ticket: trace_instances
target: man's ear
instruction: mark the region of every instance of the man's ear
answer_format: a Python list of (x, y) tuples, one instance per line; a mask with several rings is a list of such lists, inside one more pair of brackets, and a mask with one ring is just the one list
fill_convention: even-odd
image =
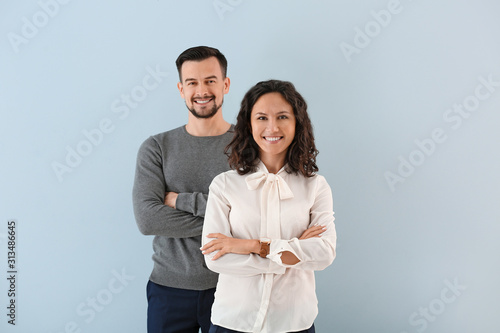
[(224, 80), (224, 94), (227, 94), (229, 91), (230, 85), (230, 81), (229, 77), (226, 77)]
[(184, 95), (183, 90), (183, 86), (181, 82), (178, 82), (177, 85), (178, 91), (179, 89), (180, 94), (183, 99), (185, 98)]

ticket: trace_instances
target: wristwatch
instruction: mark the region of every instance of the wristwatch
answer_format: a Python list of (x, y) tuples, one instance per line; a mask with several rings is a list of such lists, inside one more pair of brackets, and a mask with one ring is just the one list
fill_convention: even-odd
[(266, 239), (267, 240), (261, 240), (260, 243), (260, 249), (259, 253), (260, 257), (265, 258), (266, 258), (270, 251), (270, 240)]

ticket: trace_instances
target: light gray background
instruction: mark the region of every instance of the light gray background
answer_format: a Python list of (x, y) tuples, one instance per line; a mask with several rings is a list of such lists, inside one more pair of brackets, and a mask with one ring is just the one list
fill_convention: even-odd
[[(499, 2), (493, 0), (307, 1), (220, 0), (192, 1), (1, 1), (0, 6), (0, 108), (1, 112), (0, 145), (0, 245), (2, 276), (6, 275), (7, 220), (16, 219), (18, 227), (17, 326), (7, 324), (7, 279), (0, 278), (1, 332), (145, 332), (146, 316), (145, 284), (152, 267), (151, 238), (138, 233), (130, 203), (137, 148), (148, 136), (180, 126), (187, 121), (187, 111), (176, 89), (177, 75), (174, 62), (180, 52), (194, 45), (217, 46), (228, 58), (231, 87), (223, 108), (226, 119), (234, 123), (243, 94), (258, 81), (273, 78), (292, 81), (308, 102), (320, 154), (318, 159), (320, 170), (333, 189), (339, 252), (332, 266), (316, 275), (320, 312), (316, 322), (317, 332), (498, 332), (500, 246), (497, 240), (500, 229), (499, 125), (500, 87)], [(88, 154), (58, 177), (53, 163), (66, 164), (68, 149), (79, 149)], [(158, 70), (157, 87), (148, 91), (141, 87), (150, 70)], [(122, 96), (133, 94), (138, 102), (126, 112)], [(461, 116), (452, 109), (465, 103), (471, 111)], [(435, 128), (440, 142), (428, 143)], [(108, 133), (94, 133), (103, 121)], [(84, 132), (96, 134), (90, 147)], [(386, 179), (388, 174), (396, 180), (392, 185)]]

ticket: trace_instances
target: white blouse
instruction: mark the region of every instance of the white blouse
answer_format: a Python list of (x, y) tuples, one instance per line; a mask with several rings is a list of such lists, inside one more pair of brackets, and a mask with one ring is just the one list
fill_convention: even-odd
[[(331, 264), (335, 257), (336, 235), (331, 190), (324, 177), (318, 175), (308, 178), (297, 174), (288, 174), (283, 168), (276, 174), (269, 173), (261, 161), (257, 171), (248, 175), (239, 175), (233, 170), (218, 175), (210, 186), (202, 238), (203, 245), (212, 240), (205, 236), (211, 233), (221, 233), (227, 236), (243, 239), (271, 239), (270, 253), (265, 259), (256, 254), (247, 255), (227, 254), (216, 260), (211, 260), (216, 251), (204, 257), (208, 268), (220, 274), (216, 290), (215, 301), (212, 308), (212, 323), (229, 329), (247, 332), (260, 332), (275, 333), (305, 330), (311, 327), (318, 313), (315, 289), (314, 270), (322, 270)], [(306, 229), (316, 224), (328, 227), (322, 236), (303, 240), (298, 239)], [(290, 251), (301, 261), (295, 265), (287, 265), (282, 263), (280, 258), (283, 251)]]

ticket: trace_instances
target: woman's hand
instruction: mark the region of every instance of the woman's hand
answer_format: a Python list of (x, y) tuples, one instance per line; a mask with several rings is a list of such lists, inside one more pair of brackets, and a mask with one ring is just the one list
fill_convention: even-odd
[(326, 230), (326, 226), (319, 225), (315, 225), (305, 230), (299, 238), (300, 240), (305, 239), (316, 237), (321, 237), (321, 234), (325, 232)]
[[(211, 260), (216, 260), (227, 253), (242, 254), (247, 255), (253, 253), (259, 253), (260, 249), (260, 244), (259, 240), (251, 239), (251, 240), (232, 238), (219, 233), (212, 233), (205, 236), (208, 238), (213, 238), (213, 240), (203, 246), (201, 250), (204, 255), (207, 255), (215, 251), (218, 251)], [(320, 235), (326, 231), (326, 226), (316, 225), (318, 226), (313, 226), (305, 230), (299, 238), (300, 239), (307, 239), (322, 236)], [(293, 265), (299, 261), (291, 252), (286, 251), (282, 253), (282, 260), (284, 263)]]
[[(305, 230), (299, 238), (299, 240), (307, 239), (317, 237), (321, 237), (321, 234), (325, 232), (326, 231), (326, 227), (321, 225), (315, 225)], [(282, 263), (289, 265), (294, 265), (300, 262), (300, 261), (292, 252), (288, 251), (284, 251), (283, 253), (282, 251), (281, 259)]]
[(205, 236), (208, 238), (216, 238), (205, 245), (201, 248), (202, 253), (205, 255), (209, 254), (215, 251), (218, 251), (211, 260), (216, 260), (225, 254), (229, 253), (240, 254), (244, 254), (259, 253), (260, 249), (260, 244), (259, 240), (250, 240), (240, 239), (229, 237), (219, 233), (212, 233)]

